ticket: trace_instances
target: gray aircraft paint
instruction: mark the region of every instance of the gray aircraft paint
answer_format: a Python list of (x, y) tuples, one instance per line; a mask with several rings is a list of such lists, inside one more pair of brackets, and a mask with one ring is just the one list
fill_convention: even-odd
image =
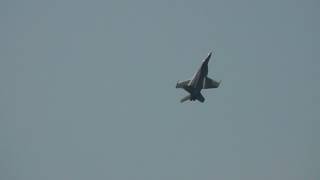
[(218, 82), (207, 77), (208, 73), (208, 64), (212, 54), (212, 52), (210, 52), (199, 68), (190, 80), (182, 81), (178, 81), (176, 85), (176, 88), (182, 88), (191, 94), (187, 96), (180, 100), (180, 102), (183, 102), (187, 100), (191, 100), (192, 101), (197, 100), (204, 103), (205, 99), (201, 94), (201, 90), (204, 89), (218, 88), (220, 84), (220, 82)]

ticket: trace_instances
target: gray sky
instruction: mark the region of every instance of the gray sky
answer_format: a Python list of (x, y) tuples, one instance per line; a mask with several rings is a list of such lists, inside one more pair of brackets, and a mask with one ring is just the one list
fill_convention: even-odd
[[(145, 0), (109, 0), (105, 1), (63, 0), (52, 1), (46, 0), (5, 0), (0, 2), (0, 119), (0, 180), (78, 180), (97, 179), (120, 180), (134, 179), (139, 180), (177, 180), (212, 179), (235, 180), (283, 180), (320, 179), (320, 144), (319, 140), (320, 100), (320, 47), (319, 2), (315, 0), (271, 0), (267, 1), (241, 0), (219, 0), (185, 1), (163, 0), (159, 1)], [(175, 81), (189, 79), (210, 50), (214, 50), (214, 55), (209, 64), (209, 76), (222, 82), (220, 88), (203, 92), (207, 102), (179, 104), (179, 100), (187, 93), (175, 88)]]

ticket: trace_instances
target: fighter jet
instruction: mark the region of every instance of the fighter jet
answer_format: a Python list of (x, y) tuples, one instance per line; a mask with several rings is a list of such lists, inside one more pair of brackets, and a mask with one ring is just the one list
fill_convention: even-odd
[(211, 57), (212, 53), (211, 51), (208, 56), (203, 61), (201, 65), (197, 71), (190, 80), (181, 81), (177, 81), (176, 88), (181, 88), (185, 90), (190, 94), (180, 100), (181, 103), (186, 101), (188, 100), (193, 101), (197, 100), (203, 103), (205, 99), (201, 93), (201, 90), (204, 89), (218, 88), (221, 82), (221, 81), (218, 82), (214, 80), (207, 77), (208, 73), (208, 63)]

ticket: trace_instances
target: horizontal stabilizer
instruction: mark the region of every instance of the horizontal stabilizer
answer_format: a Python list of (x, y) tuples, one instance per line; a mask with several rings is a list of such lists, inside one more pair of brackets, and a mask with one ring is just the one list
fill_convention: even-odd
[(189, 95), (185, 97), (180, 100), (181, 103), (186, 102), (184, 101), (190, 100), (191, 96), (192, 95)]
[(205, 99), (202, 94), (199, 94), (196, 98), (197, 100), (203, 103), (205, 100)]

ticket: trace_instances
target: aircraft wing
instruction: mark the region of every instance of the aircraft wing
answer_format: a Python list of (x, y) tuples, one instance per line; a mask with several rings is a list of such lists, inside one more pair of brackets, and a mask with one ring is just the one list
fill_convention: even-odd
[(216, 81), (207, 77), (206, 76), (203, 89), (205, 89), (218, 88), (221, 82), (222, 81), (218, 82)]
[(187, 86), (189, 84), (190, 80), (185, 80), (187, 81), (178, 81), (176, 85), (176, 88), (183, 88)]

